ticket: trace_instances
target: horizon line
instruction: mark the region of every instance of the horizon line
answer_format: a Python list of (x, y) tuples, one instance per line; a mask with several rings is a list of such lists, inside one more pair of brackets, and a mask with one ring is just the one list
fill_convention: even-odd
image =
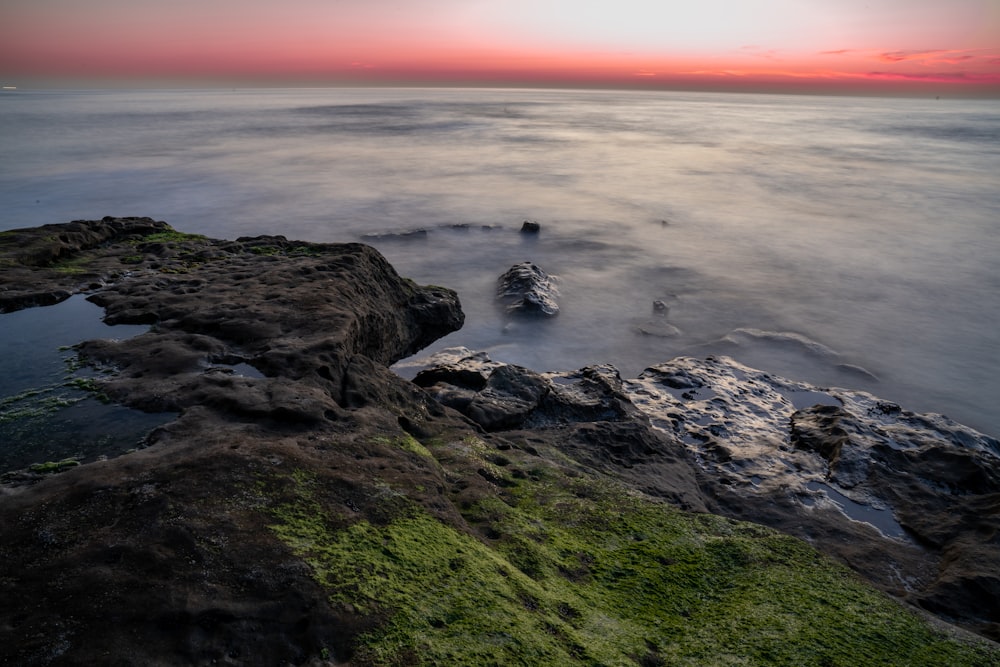
[(631, 83), (606, 81), (497, 81), (387, 80), (353, 79), (348, 80), (274, 79), (262, 78), (248, 81), (244, 78), (164, 77), (153, 79), (112, 77), (76, 78), (32, 78), (22, 83), (14, 77), (8, 77), (12, 82), (1, 85), (3, 92), (115, 90), (213, 90), (377, 88), (538, 90), (622, 91), (659, 93), (682, 92), (823, 96), (836, 97), (866, 97), (944, 99), (1000, 99), (1000, 89), (949, 85), (907, 85), (898, 83), (889, 87), (884, 84), (850, 85), (813, 84), (803, 81), (784, 83), (748, 81), (736, 82), (656, 82), (645, 79)]

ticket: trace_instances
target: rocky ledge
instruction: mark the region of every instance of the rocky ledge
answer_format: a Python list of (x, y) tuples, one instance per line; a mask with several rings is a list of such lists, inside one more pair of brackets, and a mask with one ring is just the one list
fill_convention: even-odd
[(684, 507), (761, 523), (803, 539), (845, 563), (886, 592), (995, 638), (1000, 634), (1000, 441), (938, 415), (912, 413), (864, 392), (821, 388), (764, 373), (726, 358), (679, 358), (647, 369), (638, 379), (623, 380), (612, 366), (594, 366), (571, 372), (539, 372), (493, 361), (484, 353), (458, 348), (437, 354), (414, 379), (443, 404), (459, 410), (486, 430), (525, 437), (543, 432), (562, 441), (564, 451), (580, 438), (600, 439), (601, 447), (577, 454), (591, 465), (641, 491)]
[[(109, 218), (0, 233), (0, 311), (51, 304), (80, 291), (107, 310), (107, 321), (151, 324), (149, 332), (125, 341), (81, 341), (81, 360), (115, 370), (99, 382), (103, 394), (140, 410), (178, 412), (177, 419), (151, 433), (140, 451), (43, 475), (12, 475), (0, 491), (0, 664), (81, 664), (748, 664), (855, 665), (862, 655), (870, 664), (999, 664), (997, 589), (997, 441), (938, 417), (915, 415), (862, 393), (815, 388), (762, 374), (724, 359), (674, 360), (627, 381), (608, 366), (568, 373), (537, 373), (464, 351), (437, 360), (412, 383), (397, 376), (387, 366), (461, 326), (463, 317), (455, 292), (402, 279), (373, 248), (357, 244), (311, 244), (270, 236), (223, 241), (183, 234), (148, 218)], [(235, 363), (254, 366), (261, 377), (244, 377), (226, 370)]]

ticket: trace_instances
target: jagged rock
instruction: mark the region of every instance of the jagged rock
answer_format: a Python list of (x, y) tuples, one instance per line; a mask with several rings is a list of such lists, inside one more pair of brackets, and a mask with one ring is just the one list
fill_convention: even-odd
[(520, 231), (523, 233), (534, 234), (538, 234), (540, 231), (540, 224), (533, 221), (525, 220), (522, 225)]
[[(449, 403), (488, 430), (518, 429), (518, 433), (564, 432), (545, 436), (578, 459), (678, 503), (677, 488), (689, 506), (702, 503), (712, 511), (776, 527), (808, 540), (851, 566), (875, 584), (947, 618), (957, 619), (990, 636), (998, 636), (1000, 617), (1000, 547), (993, 538), (1000, 533), (1000, 442), (938, 415), (918, 415), (863, 392), (821, 388), (763, 373), (725, 358), (677, 359), (647, 369), (639, 378), (622, 381), (612, 367), (592, 367), (572, 373), (536, 374), (469, 353), (471, 375), (463, 373), (461, 360), (453, 361), (447, 375), (426, 371), (440, 399), (448, 403), (448, 391), (462, 391), (462, 400)], [(698, 486), (675, 486), (672, 478), (688, 479), (691, 473), (677, 473), (687, 464), (697, 474)], [(631, 436), (621, 432), (623, 423), (630, 424)], [(614, 435), (582, 437), (611, 431)], [(564, 438), (567, 427), (575, 434)], [(504, 380), (491, 384), (494, 375)]]
[(616, 369), (608, 365), (591, 366), (572, 373), (538, 373), (518, 366), (492, 361), (485, 352), (474, 353), (464, 348), (453, 348), (444, 355), (436, 357), (441, 363), (422, 370), (414, 379), (415, 383), (428, 389), (437, 400), (460, 411), (487, 431), (509, 430), (515, 428), (538, 428), (582, 422), (603, 421), (621, 421), (641, 416), (621, 393), (622, 381)]
[[(60, 265), (82, 252), (113, 242), (137, 241), (146, 236), (170, 230), (166, 223), (146, 218), (115, 218), (107, 217), (99, 221), (78, 221), (62, 224), (45, 225), (35, 228), (10, 230), (0, 233), (0, 256), (4, 257), (0, 266), (6, 276), (0, 288), (0, 313), (11, 312), (22, 308), (55, 304), (80, 291), (99, 287), (108, 278), (124, 273), (126, 269), (118, 257), (90, 262), (83, 266), (73, 266), (71, 271), (60, 271)], [(44, 280), (38, 280), (39, 275), (44, 275)]]
[(523, 262), (513, 266), (498, 278), (497, 297), (505, 306), (508, 313), (517, 313), (550, 317), (557, 315), (560, 310), (556, 299), (558, 293), (553, 278), (531, 262)]
[[(808, 644), (799, 655), (834, 662), (859, 627), (896, 649), (890, 626), (866, 617), (869, 601), (892, 620), (901, 612), (801, 544), (760, 527), (676, 510), (750, 515), (829, 548), (840, 541), (844, 560), (891, 591), (871, 563), (892, 561), (911, 601), (989, 635), (996, 602), (995, 441), (933, 416), (912, 415), (893, 405), (786, 382), (722, 360), (679, 360), (625, 382), (610, 365), (566, 373), (538, 373), (464, 351), (449, 356), (448, 367), (420, 373), (422, 388), (393, 374), (386, 365), (462, 324), (455, 292), (417, 286), (399, 277), (377, 253), (365, 246), (308, 244), (271, 236), (219, 241), (179, 234), (159, 223), (111, 220), (82, 226), (121, 228), (96, 246), (69, 251), (75, 272), (11, 261), (0, 251), (0, 285), (37, 294), (90, 290), (112, 320), (153, 323), (152, 331), (125, 342), (85, 342), (80, 353), (118, 370), (99, 383), (115, 399), (151, 410), (180, 410), (179, 418), (152, 432), (146, 449), (0, 486), (0, 664), (408, 664), (418, 662), (526, 662), (545, 654), (554, 663), (659, 663), (685, 641), (748, 631), (728, 619), (718, 596), (759, 585), (760, 568), (781, 570), (804, 582), (851, 581), (818, 603), (807, 582), (792, 608), (775, 599), (762, 652)], [(838, 490), (894, 508), (915, 540), (890, 539), (837, 509)], [(766, 457), (770, 443), (754, 442), (759, 426), (788, 460), (803, 467), (754, 482), (751, 445)], [(909, 651), (960, 651), (937, 635), (926, 634)], [(727, 658), (749, 660), (736, 643), (708, 642)], [(220, 372), (215, 364), (251, 364), (261, 376)], [(454, 631), (478, 658), (454, 659)], [(792, 631), (770, 622), (791, 613), (798, 619)], [(855, 485), (848, 490), (830, 472), (839, 466)], [(606, 637), (606, 627), (630, 627), (625, 639)], [(642, 595), (647, 612), (635, 615), (631, 595)], [(947, 447), (927, 430), (950, 428)], [(690, 555), (702, 564), (690, 589)], [(885, 479), (890, 489), (877, 498), (871, 486)], [(721, 657), (694, 647), (698, 660)], [(890, 439), (872, 435), (877, 421)], [(823, 401), (842, 411), (814, 410)], [(843, 614), (851, 623), (831, 629)], [(982, 649), (987, 662), (1000, 652)]]
[[(454, 520), (454, 510), (435, 500), (444, 481), (429, 460), (393, 444), (463, 426), (416, 387), (390, 372), (385, 366), (460, 326), (463, 317), (455, 292), (405, 281), (374, 249), (360, 245), (305, 244), (274, 236), (223, 242), (178, 233), (150, 219), (104, 219), (0, 234), (4, 302), (9, 309), (47, 302), (64, 292), (89, 290), (95, 275), (106, 281), (91, 299), (105, 307), (110, 321), (156, 323), (150, 332), (125, 341), (88, 341), (79, 347), (82, 356), (118, 370), (102, 381), (102, 391), (122, 403), (150, 411), (180, 411), (179, 418), (149, 435), (146, 449), (118, 458), (82, 465), (54, 476), (14, 477), (0, 488), (0, 589), (0, 664), (207, 664), (217, 662), (299, 664), (322, 655), (339, 663), (350, 659), (354, 639), (378, 621), (372, 616), (332, 607), (310, 568), (270, 530), (276, 508), (301, 496), (303, 484), (338, 490), (346, 507), (376, 521), (380, 484), (404, 480), (427, 490), (428, 511)], [(211, 371), (212, 364), (234, 359), (256, 366), (266, 377), (245, 377)], [(51, 260), (72, 260), (81, 271), (60, 272)], [(146, 242), (142, 239), (162, 233), (164, 241)]]

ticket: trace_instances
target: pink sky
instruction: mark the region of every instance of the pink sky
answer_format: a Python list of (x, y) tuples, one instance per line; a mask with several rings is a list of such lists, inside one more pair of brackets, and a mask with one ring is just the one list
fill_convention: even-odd
[(226, 83), (273, 85), (353, 83), (601, 86), (982, 95), (1000, 97), (1000, 0), (404, 0), (0, 0), (0, 84), (11, 85)]

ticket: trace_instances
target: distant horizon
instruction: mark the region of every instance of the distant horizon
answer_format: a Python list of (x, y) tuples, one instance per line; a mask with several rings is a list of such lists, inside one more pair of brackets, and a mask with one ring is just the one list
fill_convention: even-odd
[(156, 79), (140, 81), (130, 80), (64, 80), (3, 84), (0, 93), (31, 92), (143, 92), (218, 91), (358, 89), (401, 89), (561, 91), (627, 92), (656, 94), (685, 93), (876, 98), (960, 100), (1000, 100), (1000, 91), (913, 88), (907, 89), (888, 89), (876, 87), (854, 89), (804, 86), (791, 87), (758, 85), (730, 86), (687, 85), (669, 86), (648, 86), (607, 83), (487, 81), (481, 82), (401, 81), (311, 81), (283, 80), (265, 81)]
[(0, 85), (27, 88), (301, 87), (370, 86), (563, 88), (927, 97), (1000, 98), (1000, 2), (992, 0), (836, 0), (702, 0), (698, 5), (674, 0), (595, 0), (583, 4), (566, 0), (340, 0), (289, 0), (279, 6), (262, 0), (188, 0), (156, 5), (119, 0), (67, 3), (61, 0), (7, 0), (0, 14)]

